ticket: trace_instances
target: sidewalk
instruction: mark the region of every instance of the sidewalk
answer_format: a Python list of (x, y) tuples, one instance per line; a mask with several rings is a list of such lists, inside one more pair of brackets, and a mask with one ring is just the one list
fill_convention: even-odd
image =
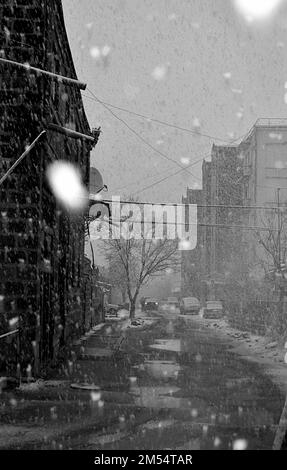
[(181, 320), (189, 323), (189, 321), (198, 323), (203, 327), (214, 331), (220, 337), (228, 341), (234, 353), (249, 361), (260, 365), (284, 394), (287, 394), (287, 343), (281, 342), (277, 342), (266, 336), (261, 336), (257, 335), (231, 327), (226, 318), (218, 319), (205, 319), (201, 316), (194, 316), (180, 315)]
[[(58, 448), (56, 442), (62, 436), (73, 436), (84, 432), (99, 431), (103, 428), (118, 423), (118, 410), (121, 405), (128, 408), (133, 405), (128, 392), (132, 375), (132, 367), (129, 355), (124, 349), (124, 341), (119, 343), (120, 338), (125, 339), (127, 334), (132, 334), (132, 330), (148, 329), (156, 320), (144, 317), (140, 313), (136, 318), (141, 320), (140, 325), (132, 326), (130, 320), (125, 316), (115, 320), (110, 320), (96, 327), (74, 344), (70, 359), (48, 380), (37, 380), (28, 384), (22, 384), (17, 390), (2, 392), (0, 410), (0, 449), (11, 448), (30, 448), (41, 443), (51, 442), (51, 448)], [(137, 421), (146, 415), (146, 410), (136, 410)]]

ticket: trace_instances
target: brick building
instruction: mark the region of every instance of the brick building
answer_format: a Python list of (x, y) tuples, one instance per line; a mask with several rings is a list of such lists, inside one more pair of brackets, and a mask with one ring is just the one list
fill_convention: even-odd
[(105, 321), (105, 315), (104, 294), (108, 299), (111, 289), (111, 284), (108, 284), (103, 274), (103, 267), (97, 266), (93, 267), (90, 259), (86, 255), (84, 259), (83, 282), (83, 299), (84, 319), (85, 329), (88, 330), (95, 325)]
[[(182, 290), (186, 293), (198, 293), (206, 300), (213, 297), (224, 300), (232, 323), (236, 326), (258, 332), (265, 332), (266, 328), (276, 321), (277, 308), (284, 303), (284, 319), (287, 304), (285, 271), (287, 255), (286, 232), (287, 178), (287, 158), (286, 154), (287, 136), (287, 119), (259, 119), (241, 142), (235, 146), (212, 146), (210, 161), (204, 161), (202, 168), (202, 190), (188, 190), (184, 202), (202, 204), (203, 208), (198, 219), (198, 232), (202, 244), (191, 252), (183, 253), (182, 274)], [(201, 279), (202, 287), (198, 290), (198, 275)]]
[(202, 190), (187, 189), (187, 196), (183, 199), (183, 203), (198, 204), (198, 241), (196, 249), (183, 254), (182, 271), (182, 289), (185, 295), (194, 295), (204, 301), (214, 298), (224, 298), (223, 288), (230, 270), (234, 264), (235, 254), (241, 241), (241, 231), (233, 227), (240, 224), (241, 212), (232, 206), (242, 205), (243, 192), (242, 187), (242, 160), (238, 158), (239, 152), (237, 146), (223, 146), (213, 145), (210, 161), (204, 161), (202, 167)]
[[(79, 167), (85, 184), (89, 184), (90, 151), (93, 144), (85, 139), (74, 138), (50, 129), (46, 135), (22, 162), (1, 187), (0, 210), (0, 264), (0, 335), (6, 335), (0, 341), (0, 370), (15, 370), (17, 363), (24, 370), (31, 365), (37, 372), (46, 364), (56, 360), (60, 352), (69, 342), (70, 338), (80, 334), (84, 326), (82, 276), (84, 249), (84, 216), (68, 214), (58, 206), (47, 184), (45, 173), (48, 164), (56, 159), (69, 160)], [(4, 173), (31, 142), (52, 123), (92, 136), (84, 110), (80, 90), (77, 85), (71, 85), (31, 71), (6, 64), (0, 62), (0, 176)], [(1, 57), (77, 79), (66, 33), (61, 2), (57, 0), (0, 0), (0, 51)]]

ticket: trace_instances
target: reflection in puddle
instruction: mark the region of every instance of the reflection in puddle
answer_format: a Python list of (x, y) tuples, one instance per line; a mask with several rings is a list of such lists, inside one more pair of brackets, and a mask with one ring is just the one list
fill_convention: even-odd
[(259, 407), (256, 407), (252, 408), (246, 408), (242, 413), (240, 417), (240, 421), (243, 425), (247, 427), (266, 426), (271, 426), (275, 424), (277, 422), (274, 420), (274, 416), (267, 410), (257, 408)]
[(114, 444), (122, 439), (126, 438), (129, 434), (125, 432), (117, 432), (113, 434), (104, 435), (100, 436), (97, 435), (93, 436), (93, 435), (89, 438), (88, 443), (88, 444), (96, 446), (100, 446), (102, 447), (109, 444)]
[(183, 407), (188, 406), (188, 402), (186, 399), (174, 397), (173, 395), (180, 390), (178, 387), (147, 387), (131, 387), (130, 392), (136, 397), (134, 402), (136, 406), (139, 406), (153, 408), (179, 408)]
[(143, 370), (153, 377), (159, 379), (168, 379), (177, 378), (179, 373), (181, 369), (180, 365), (172, 361), (163, 361), (157, 360), (159, 361), (153, 360), (155, 361), (145, 361), (145, 363), (140, 366), (140, 370)]
[(142, 429), (155, 430), (160, 430), (168, 428), (174, 426), (176, 422), (174, 419), (167, 419), (165, 420), (152, 420), (147, 422), (142, 425)]
[(165, 350), (170, 351), (179, 352), (183, 352), (184, 349), (182, 340), (178, 339), (157, 339), (159, 340), (155, 340), (155, 344), (150, 345), (149, 347), (153, 349)]
[(201, 446), (201, 442), (199, 438), (194, 438), (196, 439), (192, 439), (192, 440), (185, 443), (180, 446), (175, 448), (175, 450), (200, 450)]

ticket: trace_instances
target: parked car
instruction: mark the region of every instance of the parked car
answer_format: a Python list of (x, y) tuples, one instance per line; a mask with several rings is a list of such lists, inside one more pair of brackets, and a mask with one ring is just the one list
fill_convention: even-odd
[(207, 319), (217, 319), (222, 318), (223, 314), (223, 306), (221, 301), (207, 301), (206, 303), (206, 307), (204, 308), (203, 317)]
[(167, 305), (167, 309), (168, 313), (179, 314), (180, 312), (180, 308), (179, 301), (177, 300), (168, 300), (166, 304)]
[(147, 298), (144, 303), (144, 311), (158, 310), (159, 303), (157, 299), (151, 298)]
[(183, 298), (180, 303), (180, 312), (183, 314), (191, 313), (192, 314), (198, 314), (200, 310), (200, 303), (198, 299), (194, 297), (185, 297), (187, 298)]
[(121, 307), (119, 305), (115, 304), (106, 304), (106, 315), (109, 316), (117, 316), (118, 312), (119, 311)]
[(142, 312), (144, 309), (145, 301), (150, 297), (141, 297), (140, 302)]
[(168, 299), (160, 301), (159, 306), (159, 310), (160, 312), (169, 314), (172, 313), (172, 314), (177, 313), (175, 314), (180, 313), (179, 307), (179, 303), (177, 299), (175, 300), (168, 300)]

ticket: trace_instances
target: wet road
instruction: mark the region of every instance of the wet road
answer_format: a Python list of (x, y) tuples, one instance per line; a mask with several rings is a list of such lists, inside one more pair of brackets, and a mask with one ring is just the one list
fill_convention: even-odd
[[(147, 330), (128, 330), (122, 353), (114, 360), (110, 359), (94, 361), (90, 360), (77, 361), (66, 385), (55, 400), (55, 391), (30, 403), (29, 420), (36, 425), (40, 423), (47, 428), (47, 435), (43, 442), (23, 444), (24, 448), (120, 449), (230, 449), (234, 447), (253, 449), (271, 449), (284, 401), (284, 397), (257, 365), (246, 362), (231, 351), (227, 342), (223, 342), (213, 331), (190, 317), (187, 324), (182, 318), (163, 318)], [(77, 423), (79, 428), (65, 431), (55, 440), (49, 438), (50, 421), (54, 427)], [(80, 390), (71, 390), (70, 385), (73, 381), (98, 384), (94, 391)], [(16, 422), (23, 421), (26, 414), (17, 409), (14, 416)]]

